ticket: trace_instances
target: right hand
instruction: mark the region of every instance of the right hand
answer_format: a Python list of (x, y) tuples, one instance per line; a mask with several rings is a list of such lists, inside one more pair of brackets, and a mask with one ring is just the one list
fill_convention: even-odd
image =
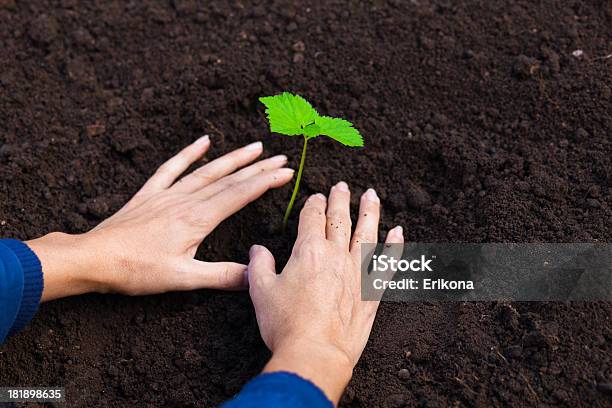
[[(373, 189), (368, 190), (361, 198), (359, 217), (355, 231), (351, 239), (350, 194), (347, 184), (342, 182), (332, 188), (328, 203), (322, 194), (312, 195), (301, 210), (297, 239), (288, 263), (280, 275), (276, 275), (274, 258), (266, 248), (257, 245), (251, 248), (248, 275), (251, 294), (262, 338), (274, 355), (263, 371), (290, 371), (312, 381), (321, 388), (334, 403), (338, 402), (367, 343), (379, 302), (361, 300), (361, 243), (376, 243), (380, 212), (380, 201)], [(387, 236), (386, 243), (403, 243), (402, 227), (395, 227)]]

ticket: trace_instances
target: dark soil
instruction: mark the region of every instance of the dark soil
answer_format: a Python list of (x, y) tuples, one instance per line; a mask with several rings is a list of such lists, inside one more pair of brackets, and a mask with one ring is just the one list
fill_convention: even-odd
[[(327, 139), (312, 144), (301, 195), (327, 190), (334, 182), (345, 179), (357, 194), (375, 185), (385, 205), (381, 231), (403, 223), (409, 240), (483, 242), (608, 242), (612, 237), (611, 141), (612, 119), (612, 8), (608, 1), (455, 1), (439, 0), (334, 2), (144, 1), (0, 1), (0, 235), (26, 239), (57, 230), (82, 233), (110, 215), (134, 193), (159, 164), (202, 133), (212, 134), (215, 156), (256, 140), (265, 140), (267, 155), (287, 153), (296, 166), (301, 147), (298, 140), (269, 134), (258, 97), (288, 89), (305, 95), (325, 114), (342, 116), (354, 121), (365, 137), (367, 148), (351, 152)], [(445, 406), (610, 406), (612, 383), (612, 305), (608, 303), (407, 303), (382, 305), (370, 342), (341, 404), (356, 407)], [(150, 297), (86, 296), (44, 304), (32, 326), (0, 348), (0, 385), (65, 385), (70, 406), (213, 406), (229, 398), (260, 370), (269, 354), (260, 339), (248, 294), (201, 291)], [(202, 247), (208, 259), (245, 261), (250, 244), (267, 244), (283, 262), (289, 254), (290, 240), (279, 240), (268, 226), (280, 220), (291, 189), (287, 187), (268, 194), (225, 223)]]

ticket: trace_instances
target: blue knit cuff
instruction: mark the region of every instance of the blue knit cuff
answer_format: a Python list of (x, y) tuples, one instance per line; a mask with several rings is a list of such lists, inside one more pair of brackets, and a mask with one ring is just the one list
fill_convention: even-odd
[(225, 404), (224, 407), (232, 408), (236, 407), (275, 407), (277, 406), (298, 408), (333, 408), (333, 404), (326, 396), (320, 388), (310, 381), (303, 378), (293, 373), (280, 371), (261, 374), (245, 385), (240, 393), (235, 399)]
[(35, 254), (27, 245), (20, 241), (12, 239), (2, 239), (2, 244), (11, 250), (19, 260), (22, 268), (24, 279), (21, 303), (18, 313), (8, 334), (10, 336), (22, 330), (31, 320), (38, 310), (44, 284), (41, 264), (38, 258)]

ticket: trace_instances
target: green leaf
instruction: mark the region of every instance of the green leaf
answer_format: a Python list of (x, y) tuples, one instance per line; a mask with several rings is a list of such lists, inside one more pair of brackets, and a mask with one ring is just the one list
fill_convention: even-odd
[(319, 116), (315, 109), (302, 97), (285, 92), (279, 95), (258, 98), (266, 107), (266, 111), (272, 132), (288, 135), (305, 135), (304, 128), (314, 123), (316, 118)]
[(363, 139), (358, 130), (353, 127), (352, 123), (343, 119), (324, 116), (320, 116), (315, 119), (315, 123), (320, 127), (320, 134), (325, 135), (347, 146), (358, 147), (362, 147), (364, 144)]
[(333, 118), (325, 116), (320, 116), (314, 108), (303, 98), (298, 95), (294, 95), (288, 92), (285, 92), (279, 95), (258, 98), (266, 107), (266, 111), (272, 132), (288, 135), (303, 135), (307, 138), (313, 138), (321, 135), (325, 135), (347, 146), (360, 147), (364, 145), (363, 140), (358, 130), (353, 127), (352, 123), (339, 118)]
[(313, 123), (304, 128), (303, 131), (303, 135), (309, 138), (312, 138), (320, 135), (321, 134), (321, 130), (319, 126), (317, 124)]

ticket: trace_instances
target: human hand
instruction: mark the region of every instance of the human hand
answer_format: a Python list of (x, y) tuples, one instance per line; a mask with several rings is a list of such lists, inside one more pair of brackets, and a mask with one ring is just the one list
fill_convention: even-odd
[[(280, 275), (276, 275), (274, 257), (265, 247), (255, 246), (251, 247), (248, 274), (251, 295), (263, 341), (274, 354), (264, 371), (288, 371), (296, 373), (318, 385), (334, 403), (338, 402), (367, 343), (379, 302), (361, 300), (361, 247), (360, 243), (376, 243), (380, 211), (380, 200), (371, 188), (361, 198), (358, 223), (351, 239), (350, 194), (347, 184), (342, 182), (331, 189), (328, 203), (322, 194), (311, 195), (301, 211), (297, 238), (290, 259)], [(388, 233), (386, 243), (403, 243), (403, 229), (398, 226)]]
[(293, 170), (283, 167), (288, 160), (284, 155), (263, 160), (237, 171), (241, 167), (253, 162), (264, 150), (260, 141), (229, 153), (204, 165), (193, 172), (176, 181), (188, 167), (202, 157), (210, 146), (210, 139), (206, 136), (188, 146), (161, 166), (132, 199), (115, 214), (85, 234), (77, 235), (53, 233), (27, 243), (40, 258), (43, 266), (45, 284), (42, 301), (88, 292), (110, 292), (139, 295), (203, 288), (233, 289), (246, 288), (245, 265), (231, 262), (206, 262), (193, 259), (198, 247), (217, 225), (271, 188), (281, 187), (293, 177)]

